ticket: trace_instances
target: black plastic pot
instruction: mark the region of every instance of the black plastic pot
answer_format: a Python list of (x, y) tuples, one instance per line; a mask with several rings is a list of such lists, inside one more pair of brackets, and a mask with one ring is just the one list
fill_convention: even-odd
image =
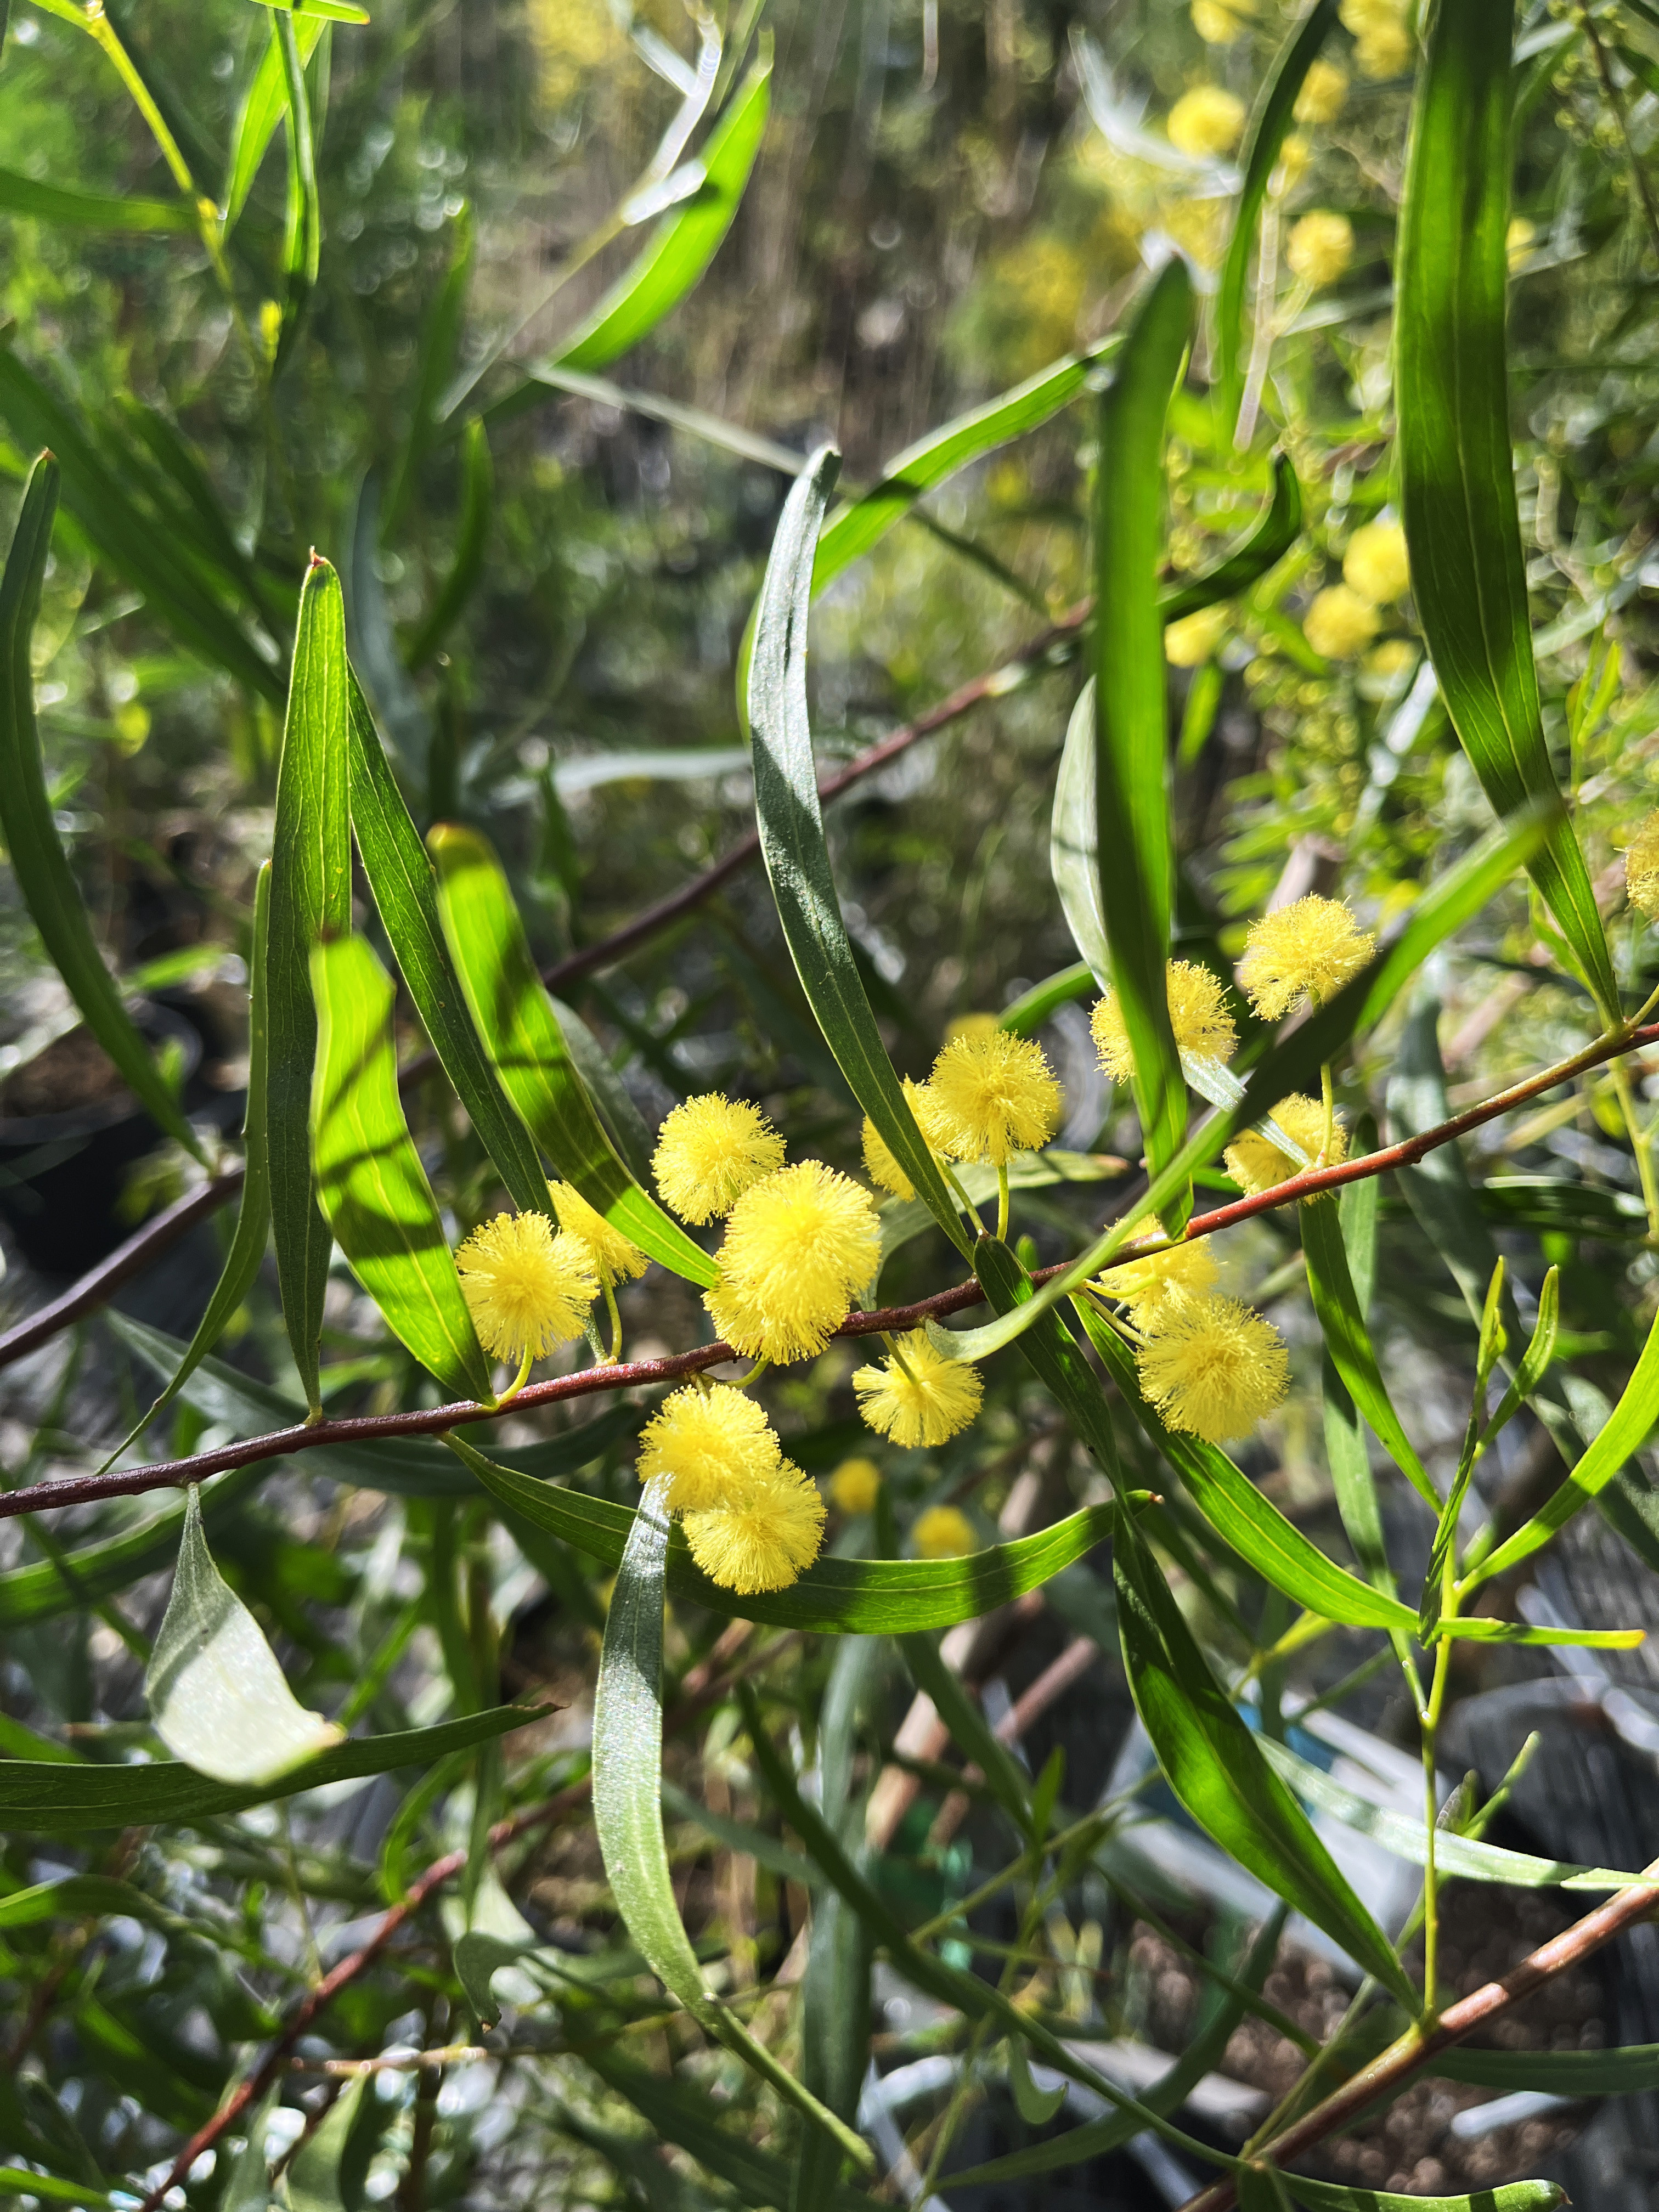
[[(131, 1168), (166, 1140), (155, 1121), (125, 1091), (88, 1104), (42, 1115), (6, 1115), (0, 1093), (0, 1212), (29, 1267), (46, 1275), (71, 1277), (96, 1264), (131, 1233), (133, 1224), (121, 1218), (118, 1205)], [(184, 1080), (194, 1075), (203, 1054), (199, 1030), (169, 1007), (150, 1004), (139, 1012), (138, 1025), (151, 1044), (175, 1043), (181, 1054)]]

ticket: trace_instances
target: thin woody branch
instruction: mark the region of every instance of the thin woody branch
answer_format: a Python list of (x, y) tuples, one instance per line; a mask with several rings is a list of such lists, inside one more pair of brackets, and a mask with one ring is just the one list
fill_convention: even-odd
[[(0, 1518), (193, 1483), (228, 1469), (331, 1445), (370, 1443), (386, 1437), (431, 1435), (495, 1418), (492, 1408), (465, 1401), (414, 1412), (319, 1421), (228, 1444), (204, 1453), (102, 1474), (38, 1483), (0, 1496)], [(1187, 1237), (1209, 1235), (1258, 1214), (1415, 1163), (1429, 1152), (1601, 1064), (1659, 1042), (1659, 1023), (1611, 1033), (1588, 1048), (1421, 1134), (1351, 1160), (1303, 1173), (1267, 1190), (1194, 1218), (1188, 1225)], [(731, 1346), (720, 1341), (683, 1353), (651, 1360), (592, 1366), (573, 1375), (526, 1387), (514, 1401), (514, 1411), (620, 1389), (653, 1387), (739, 1358)], [(910, 1329), (983, 1302), (981, 1286), (972, 1279), (907, 1306), (852, 1313), (835, 1334), (849, 1338)], [(1062, 1271), (1060, 1263), (1036, 1273), (1039, 1282)]]
[[(1257, 2157), (1281, 2166), (1351, 2122), (1375, 2101), (1395, 2096), (1412, 2076), (1431, 2067), (1436, 2057), (1653, 1913), (1659, 1899), (1658, 1860), (1644, 1870), (1644, 1880), (1623, 1891), (1533, 1953), (1502, 1978), (1488, 1983), (1443, 2013), (1427, 2031), (1413, 2027), (1328, 2097), (1258, 2150)], [(1236, 2183), (1231, 2177), (1219, 2179), (1188, 2200), (1181, 2212), (1227, 2212), (1237, 2198)]]
[[(0, 1367), (14, 1364), (102, 1304), (192, 1227), (240, 1193), (245, 1170), (240, 1163), (164, 1210), (52, 1301), (0, 1334)], [(1066, 611), (1054, 624), (994, 670), (985, 672), (860, 755), (819, 786), (820, 800), (826, 805), (901, 756), (908, 747), (1022, 682), (1027, 672), (1068, 641), (1085, 622), (1094, 603), (1090, 598)], [(751, 831), (722, 858), (682, 888), (591, 946), (580, 949), (544, 972), (544, 981), (555, 992), (617, 962), (703, 904), (760, 854), (759, 836)], [(424, 1079), (438, 1065), (430, 1050), (417, 1054), (399, 1073), (400, 1087), (407, 1088)]]

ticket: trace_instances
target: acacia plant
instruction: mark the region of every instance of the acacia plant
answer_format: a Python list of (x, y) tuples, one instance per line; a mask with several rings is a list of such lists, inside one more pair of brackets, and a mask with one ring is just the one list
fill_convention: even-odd
[[(1160, 258), (1120, 290), (1111, 326), (932, 434), (839, 501), (837, 453), (801, 456), (604, 372), (681, 308), (711, 269), (762, 140), (773, 69), (746, 9), (693, 19), (695, 52), (669, 56), (682, 100), (618, 210), (573, 251), (620, 273), (551, 352), (459, 343), (472, 246), (458, 245), (421, 352), (399, 447), (307, 558), (303, 395), (328, 314), (321, 151), (331, 41), (359, 35), (349, 3), (264, 10), (219, 196), (183, 102), (101, 0), (39, 0), (50, 35), (112, 67), (161, 151), (163, 200), (7, 173), (0, 198), (20, 216), (160, 242), (218, 304), (222, 353), (211, 465), (150, 398), (82, 412), (20, 326), (0, 386), (21, 486), (0, 591), (0, 820), (19, 896), (75, 1010), (172, 1141), (178, 1194), (112, 1257), (0, 1337), (0, 1358), (34, 1358), (36, 1443), (0, 1514), (27, 1533), (0, 1577), (29, 1719), (0, 1718), (0, 1972), (10, 1992), (0, 2191), (91, 2207), (547, 2201), (778, 2205), (813, 2212), (878, 2185), (921, 2199), (965, 2179), (952, 2147), (972, 2101), (1006, 2081), (1020, 2133), (973, 2181), (1006, 2183), (1158, 2138), (1203, 2185), (1190, 2209), (1380, 2201), (1302, 2170), (1427, 2070), (1496, 2087), (1596, 2096), (1650, 2082), (1651, 2050), (1463, 2051), (1468, 2039), (1653, 1911), (1658, 1869), (1589, 1869), (1508, 1848), (1486, 1833), (1509, 1787), (1447, 1789), (1440, 1733), (1470, 1667), (1497, 1646), (1631, 1647), (1639, 1625), (1516, 1617), (1522, 1570), (1592, 1508), (1659, 1565), (1659, 1509), (1637, 1459), (1659, 1408), (1639, 1262), (1600, 1335), (1573, 1318), (1578, 1244), (1647, 1255), (1659, 1231), (1640, 1071), (1658, 1030), (1659, 818), (1620, 688), (1618, 550), (1529, 574), (1510, 414), (1512, 152), (1551, 95), (1620, 118), (1650, 79), (1637, 32), (1504, 0), (1315, 0), (1244, 104), (1206, 76), (1153, 142), (1085, 32), (1073, 63), (1108, 159), (1179, 179)], [(490, 535), (495, 446), (550, 389), (659, 409), (684, 435), (793, 476), (735, 658), (755, 833), (599, 938), (573, 855), (582, 819), (539, 787), (552, 865), (532, 865), (453, 719), (465, 684), (488, 685), (461, 644)], [(248, 892), (246, 1114), (239, 1149), (193, 1122), (112, 973), (87, 898), (48, 704), (58, 654), (141, 619), (201, 671), (270, 843)], [(1027, 688), (1054, 717), (1040, 805), (1075, 957), (920, 1051), (864, 918), (849, 932), (824, 807), (949, 723)], [(969, 465), (1071, 410), (1085, 440), (1086, 594), (839, 765), (816, 753), (807, 660), (815, 599)], [(587, 1018), (556, 993), (641, 954), (759, 855), (793, 979), (773, 980), (807, 1073), (791, 1086), (727, 1060), (720, 1088), (684, 1083), (653, 1135), (617, 1072), (639, 1030), (616, 997)], [(1202, 1832), (1280, 1906), (1237, 1954), (1191, 1949), (1209, 1996), (1186, 2045), (1132, 2085), (1108, 2062), (1127, 2031), (1082, 1927), (1110, 1876), (1125, 1926), (1157, 1920), (1109, 1852), (1166, 1784), (1169, 1814)], [(93, 1316), (191, 1225), (234, 1206), (220, 1272), (189, 1344), (110, 1312), (113, 1350), (164, 1387), (124, 1406), (104, 1364), (106, 1432), (62, 1468)], [(1354, 68), (1394, 100), (1392, 289), (1320, 320), (1319, 301), (1370, 248), (1348, 216), (1297, 199)], [(1424, 1776), (1420, 1817), (1339, 1787), (1289, 1740), (1307, 1705), (1397, 1678)], [(1458, 1994), (1443, 1973), (1448, 1883), (1559, 1890), (1589, 1906), (1501, 1978)], [(1465, 1168), (1462, 1140), (1500, 1125), (1559, 1127), (1593, 1099), (1642, 1194), (1535, 1178), (1520, 1198)], [(1156, 1762), (1125, 1788), (1054, 1754), (1034, 1774), (1018, 1747), (1087, 1666), (1119, 1668)], [(1435, 1016), (1456, 961), (1501, 960), (1525, 1064), (1447, 1102)], [(1437, 1353), (1461, 1395), (1462, 1439), (1431, 1452), (1379, 1314), (1379, 1218), (1397, 1270), (1434, 1283)], [(999, 1722), (940, 1632), (1023, 1607), (1083, 1625)], [(1306, 2063), (1245, 2141), (1188, 2109), (1245, 2019), (1290, 2034)], [(1352, 2002), (1322, 2038), (1264, 1995), (1288, 1916), (1352, 1966)], [(1055, 1143), (1067, 1109), (1052, 1026), (1089, 1006), (1115, 1155)], [(453, 493), (453, 551), (398, 633), (385, 601), (402, 520), (443, 481)], [(1375, 1836), (1422, 1874), (1406, 1920), (1388, 1924), (1338, 1867), (1315, 1815)], [(1285, 744), (1209, 829), (1224, 698), (1246, 690)], [(566, 1700), (592, 1686), (592, 1733), (560, 1729), (514, 1626), (542, 1592), (567, 1635)], [(1281, 1504), (1271, 1446), (1312, 1405), (1324, 1519)], [(1024, 1531), (993, 1528), (985, 1498), (1033, 1460), (1072, 1493)], [(927, 520), (961, 587), (1031, 593), (990, 546)], [(888, 2060), (948, 2061), (932, 2118), (906, 2142)], [(100, 1644), (97, 1699), (55, 1692), (44, 1632)], [(1195, 0), (1193, 25), (1214, 52), (1258, 58), (1266, 27)], [(268, 148), (285, 149), (285, 204), (251, 240), (240, 226)], [(1297, 882), (1285, 854), (1336, 836), (1347, 879)], [(1537, 1441), (1530, 1494), (1487, 1480), (1517, 1432)], [(921, 1802), (933, 1841), (905, 1858), (884, 1808)], [(939, 1723), (930, 1752), (896, 1729), (897, 1690)], [(949, 1838), (971, 1808), (975, 1867), (950, 1872)], [(1548, 2181), (1514, 2180), (1496, 2202), (1546, 2209)], [(902, 2032), (881, 1991), (908, 1990), (926, 2012)]]

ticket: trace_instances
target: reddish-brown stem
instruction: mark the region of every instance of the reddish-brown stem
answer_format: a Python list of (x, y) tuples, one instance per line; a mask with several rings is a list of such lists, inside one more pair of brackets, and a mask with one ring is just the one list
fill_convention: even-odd
[[(1449, 2008), (1427, 2031), (1413, 2027), (1311, 2111), (1259, 2148), (1258, 2155), (1280, 2167), (1344, 2126), (1379, 2098), (1391, 2096), (1446, 2051), (1653, 1912), (1659, 1899), (1653, 1884), (1659, 1883), (1659, 1861), (1644, 1870), (1645, 1881), (1626, 1888), (1532, 1954), (1504, 1977), (1484, 1986)], [(1237, 2201), (1234, 2179), (1224, 2176), (1190, 2199), (1181, 2212), (1224, 2212)]]
[[(0, 1518), (193, 1483), (228, 1468), (333, 1444), (363, 1443), (390, 1437), (434, 1434), (492, 1418), (489, 1409), (474, 1402), (410, 1412), (320, 1421), (228, 1444), (203, 1454), (104, 1474), (35, 1484), (0, 1496)], [(1188, 1238), (1208, 1235), (1272, 1209), (1407, 1165), (1533, 1097), (1620, 1054), (1659, 1042), (1659, 1023), (1616, 1033), (1419, 1135), (1351, 1160), (1302, 1173), (1277, 1186), (1194, 1218), (1187, 1227)], [(690, 1352), (652, 1360), (591, 1367), (568, 1376), (526, 1387), (514, 1401), (517, 1410), (606, 1391), (653, 1386), (738, 1358), (729, 1346), (718, 1342)], [(977, 1281), (970, 1279), (908, 1306), (853, 1313), (836, 1334), (844, 1337), (902, 1332), (979, 1304), (983, 1297)], [(1039, 1282), (1061, 1271), (1058, 1266), (1037, 1272)]]

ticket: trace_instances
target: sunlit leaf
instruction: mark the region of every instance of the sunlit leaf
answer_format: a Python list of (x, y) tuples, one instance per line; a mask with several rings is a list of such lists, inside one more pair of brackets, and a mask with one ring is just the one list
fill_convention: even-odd
[(310, 963), (318, 1020), (317, 1058), (310, 1118), (318, 1198), (334, 1238), (394, 1334), (453, 1395), (486, 1401), (491, 1397), (490, 1370), (477, 1336), (434, 1196), (404, 1119), (398, 1088), (392, 982), (363, 938), (348, 935), (316, 946)]
[(778, 525), (761, 595), (748, 685), (757, 824), (762, 849), (786, 939), (811, 1010), (851, 1090), (938, 1223), (965, 1256), (970, 1248), (956, 1204), (918, 1127), (883, 1043), (844, 925), (824, 836), (807, 704), (805, 669), (814, 547), (839, 461), (826, 447), (793, 488)]
[(264, 1784), (341, 1741), (340, 1728), (299, 1706), (259, 1626), (222, 1577), (208, 1550), (201, 1520), (198, 1490), (191, 1487), (171, 1597), (146, 1670), (144, 1689), (155, 1731), (170, 1752), (199, 1773), (224, 1783)]
[(1520, 2181), (1467, 2195), (1435, 2197), (1376, 2191), (1310, 2180), (1297, 2172), (1282, 2176), (1285, 2189), (1311, 2212), (1554, 2212), (1568, 2200), (1559, 2184), (1546, 2181)]
[(1298, 1208), (1303, 1247), (1312, 1300), (1328, 1353), (1347, 1392), (1392, 1458), (1437, 1516), (1441, 1500), (1417, 1452), (1409, 1442), (1387, 1391), (1348, 1267), (1338, 1206), (1327, 1198), (1302, 1202)]
[[(1096, 617), (1094, 635), (1097, 901), (1106, 938), (1111, 977), (1132, 1050), (1135, 1099), (1152, 1171), (1164, 1170), (1182, 1146), (1187, 1121), (1187, 1089), (1170, 1020), (1166, 980), (1175, 878), (1170, 809), (1166, 672), (1157, 587), (1163, 540), (1164, 418), (1191, 334), (1192, 289), (1185, 263), (1176, 256), (1154, 279), (1136, 314), (1099, 409), (1100, 454), (1095, 485)], [(1191, 1207), (1178, 1190), (1170, 1194), (1162, 1217), (1172, 1234), (1182, 1225)]]
[(131, 233), (195, 233), (198, 225), (194, 212), (182, 201), (166, 202), (99, 193), (47, 182), (7, 170), (0, 170), (0, 210), (65, 228)]
[(348, 680), (342, 593), (331, 564), (313, 556), (302, 588), (276, 793), (269, 933), (267, 1139), (272, 1223), (284, 1320), (300, 1379), (313, 1407), (318, 1407), (318, 1352), (331, 1238), (317, 1207), (308, 1130), (318, 1026), (309, 972), (312, 950), (326, 937), (343, 936), (352, 926), (348, 749)]
[(489, 845), (476, 833), (453, 824), (440, 824), (427, 841), (436, 866), (441, 923), (477, 1032), (509, 1100), (556, 1168), (618, 1231), (643, 1251), (687, 1279), (707, 1287), (716, 1279), (714, 1263), (633, 1179), (599, 1120), (556, 1015), (535, 967), (510, 889)]
[[(264, 48), (239, 108), (232, 134), (230, 162), (221, 209), (227, 231), (237, 222), (271, 138), (284, 113), (286, 100), (282, 56), (274, 40)], [(298, 13), (294, 22), (302, 58), (308, 60), (326, 28), (320, 11), (307, 7)]]

